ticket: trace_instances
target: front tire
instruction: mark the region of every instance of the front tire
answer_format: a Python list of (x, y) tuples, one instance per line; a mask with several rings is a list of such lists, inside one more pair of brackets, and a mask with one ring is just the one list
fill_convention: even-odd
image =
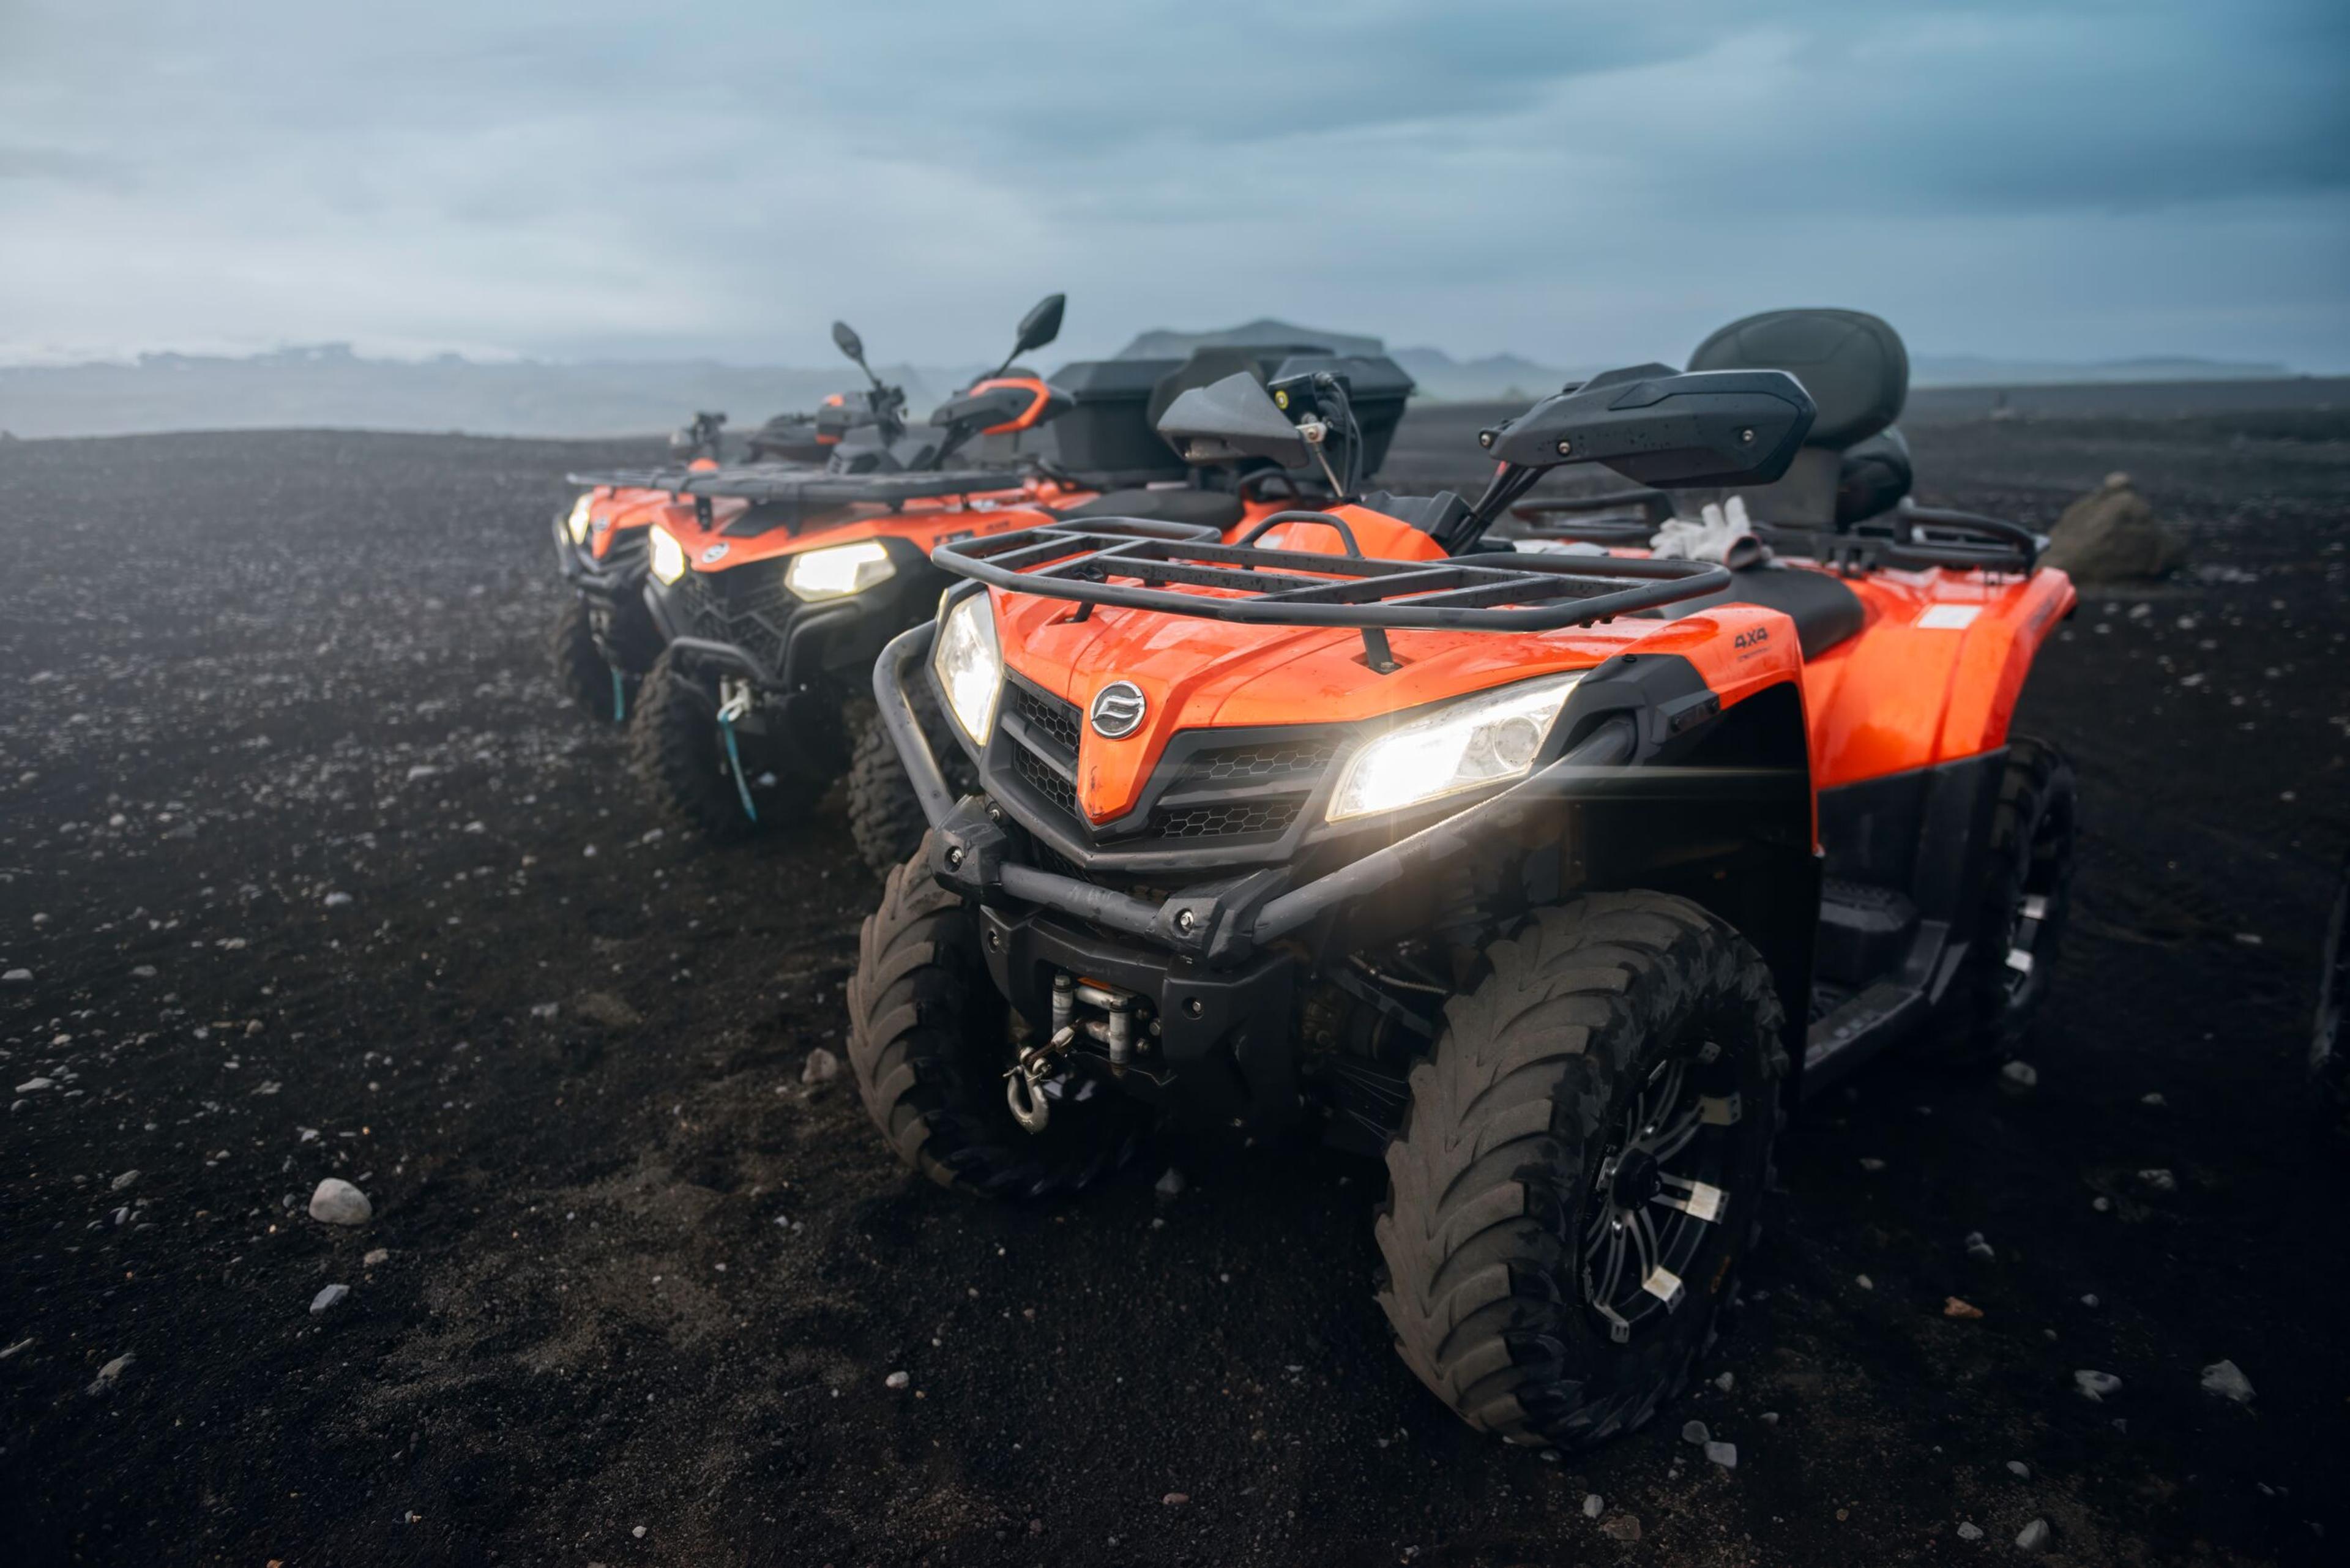
[(586, 603), (574, 594), (552, 628), (548, 642), (549, 662), (557, 686), (565, 698), (592, 718), (607, 723), (619, 723), (626, 718), (629, 681), (619, 680), (616, 695), (616, 673), (598, 648)]
[(1386, 1275), (1379, 1296), (1404, 1362), (1469, 1424), (1518, 1443), (1583, 1447), (1638, 1427), (1683, 1384), (1758, 1226), (1786, 1059), (1781, 1042), (1782, 1010), (1767, 968), (1750, 944), (1699, 906), (1662, 894), (1599, 895), (1534, 913), (1513, 935), (1488, 945), (1483, 981), (1451, 1002), (1434, 1056), (1413, 1069), (1404, 1129), (1387, 1149), (1391, 1191), (1376, 1227)]
[(849, 1064), (868, 1116), (903, 1162), (940, 1185), (985, 1196), (1032, 1199), (1083, 1191), (1123, 1166), (1141, 1145), (1144, 1123), (1132, 1101), (1078, 1075), (1061, 1081), (1047, 1126), (1034, 1135), (1021, 1127), (1006, 1106), (1003, 1075), (1014, 1060), (1012, 1013), (996, 992), (983, 959), (976, 917), (928, 875), (926, 843), (921, 855), (889, 872), (880, 906), (861, 926), (858, 964), (849, 984)]
[[(913, 857), (928, 827), (925, 815), (887, 728), (877, 711), (867, 717), (858, 733), (847, 782), (847, 803), (853, 836), (861, 855), (878, 877)], [(939, 760), (950, 788), (959, 795), (977, 790), (977, 774), (951, 729), (951, 722), (925, 692), (915, 691), (912, 705), (935, 758)]]
[[(717, 682), (671, 649), (664, 649), (644, 680), (629, 732), (629, 763), (639, 782), (667, 818), (720, 843), (740, 841), (767, 826), (802, 817), (821, 796), (830, 781), (775, 742), (737, 732), (737, 742), (743, 779), (739, 786), (718, 720)], [(743, 797), (747, 790), (757, 815), (745, 810)], [(776, 775), (773, 784), (756, 782), (770, 774)]]
[(1925, 1049), (1931, 1058), (1957, 1065), (1993, 1065), (2017, 1056), (2053, 984), (2054, 967), (2069, 916), (2078, 800), (2074, 769), (2063, 752), (2051, 743), (2017, 736), (2010, 742), (1985, 857), (1973, 940), (1945, 997)]

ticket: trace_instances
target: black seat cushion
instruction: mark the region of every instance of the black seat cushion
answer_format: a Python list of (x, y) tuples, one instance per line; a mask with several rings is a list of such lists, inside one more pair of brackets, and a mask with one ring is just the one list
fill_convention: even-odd
[(1861, 600), (1841, 580), (1825, 572), (1798, 567), (1767, 566), (1735, 572), (1732, 587), (1719, 593), (1677, 602), (1660, 608), (1664, 616), (1680, 616), (1732, 604), (1750, 604), (1784, 613), (1794, 622), (1802, 655), (1808, 659), (1846, 639), (1861, 629), (1866, 618)]
[(1846, 450), (1842, 455), (1835, 500), (1835, 522), (1839, 527), (1846, 527), (1891, 510), (1908, 495), (1913, 483), (1913, 468), (1906, 440), (1898, 429), (1888, 429)]
[(1797, 309), (1766, 312), (1731, 323), (1711, 335), (1690, 358), (1690, 370), (1780, 369), (1796, 377), (1818, 408), (1806, 444), (1843, 450), (1891, 426), (1906, 403), (1909, 369), (1906, 349), (1895, 330), (1880, 318), (1862, 312), (1833, 309)]
[(1230, 493), (1188, 487), (1182, 488), (1118, 490), (1107, 492), (1095, 499), (1052, 510), (1062, 518), (1119, 516), (1209, 525), (1223, 531), (1240, 523), (1244, 510), (1241, 498)]

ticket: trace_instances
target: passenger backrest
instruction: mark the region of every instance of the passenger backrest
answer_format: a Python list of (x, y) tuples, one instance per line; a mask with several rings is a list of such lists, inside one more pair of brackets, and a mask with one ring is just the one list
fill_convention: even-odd
[[(1908, 359), (1898, 334), (1880, 318), (1857, 311), (1818, 308), (1765, 312), (1731, 323), (1711, 335), (1690, 358), (1690, 370), (1773, 369), (1785, 370), (1799, 379), (1819, 410), (1805, 444), (1783, 477), (1773, 484), (1721, 492), (1715, 498), (1743, 497), (1750, 515), (1761, 522), (1818, 529), (1847, 523), (1843, 497), (1847, 485), (1844, 452), (1891, 427), (1907, 400)], [(1700, 497), (1690, 492), (1683, 505), (1693, 505)]]

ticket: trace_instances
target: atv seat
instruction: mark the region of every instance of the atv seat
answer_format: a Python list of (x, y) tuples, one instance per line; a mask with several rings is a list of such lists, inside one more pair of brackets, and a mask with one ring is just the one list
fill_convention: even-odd
[(1845, 583), (1828, 573), (1798, 567), (1767, 565), (1736, 571), (1730, 589), (1678, 602), (1658, 613), (1677, 617), (1730, 605), (1747, 604), (1780, 611), (1794, 621), (1801, 654), (1806, 660), (1856, 635), (1866, 619), (1860, 599)]
[(1843, 528), (1889, 509), (1908, 491), (1910, 473), (1907, 446), (1891, 428), (1906, 402), (1909, 369), (1905, 347), (1890, 325), (1866, 313), (1829, 308), (1770, 311), (1731, 323), (1709, 337), (1690, 358), (1690, 370), (1780, 369), (1797, 377), (1819, 410), (1805, 444), (1784, 477), (1773, 484), (1724, 492), (1744, 497), (1749, 514), (1759, 521), (1810, 529)]
[(1053, 510), (1055, 516), (1068, 518), (1115, 516), (1209, 525), (1225, 531), (1241, 522), (1245, 512), (1240, 497), (1227, 493), (1188, 488), (1115, 490), (1088, 501)]

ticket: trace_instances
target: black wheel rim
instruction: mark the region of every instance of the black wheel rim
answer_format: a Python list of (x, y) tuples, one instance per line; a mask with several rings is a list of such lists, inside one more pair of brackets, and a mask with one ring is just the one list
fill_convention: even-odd
[(2068, 798), (2060, 796), (2045, 801), (2033, 821), (2002, 936), (2002, 980), (2010, 1009), (2026, 1009), (2047, 982), (2043, 965), (2054, 959), (2052, 934), (2061, 929), (2068, 887), (2073, 828)]
[(1742, 1113), (1731, 1062), (1719, 1045), (1708, 1040), (1691, 1053), (1671, 1054), (1657, 1064), (1618, 1116), (1601, 1158), (1582, 1232), (1583, 1286), (1586, 1303), (1618, 1344), (1679, 1308), (1696, 1261), (1728, 1219), (1734, 1200), (1728, 1185), (1731, 1134)]

